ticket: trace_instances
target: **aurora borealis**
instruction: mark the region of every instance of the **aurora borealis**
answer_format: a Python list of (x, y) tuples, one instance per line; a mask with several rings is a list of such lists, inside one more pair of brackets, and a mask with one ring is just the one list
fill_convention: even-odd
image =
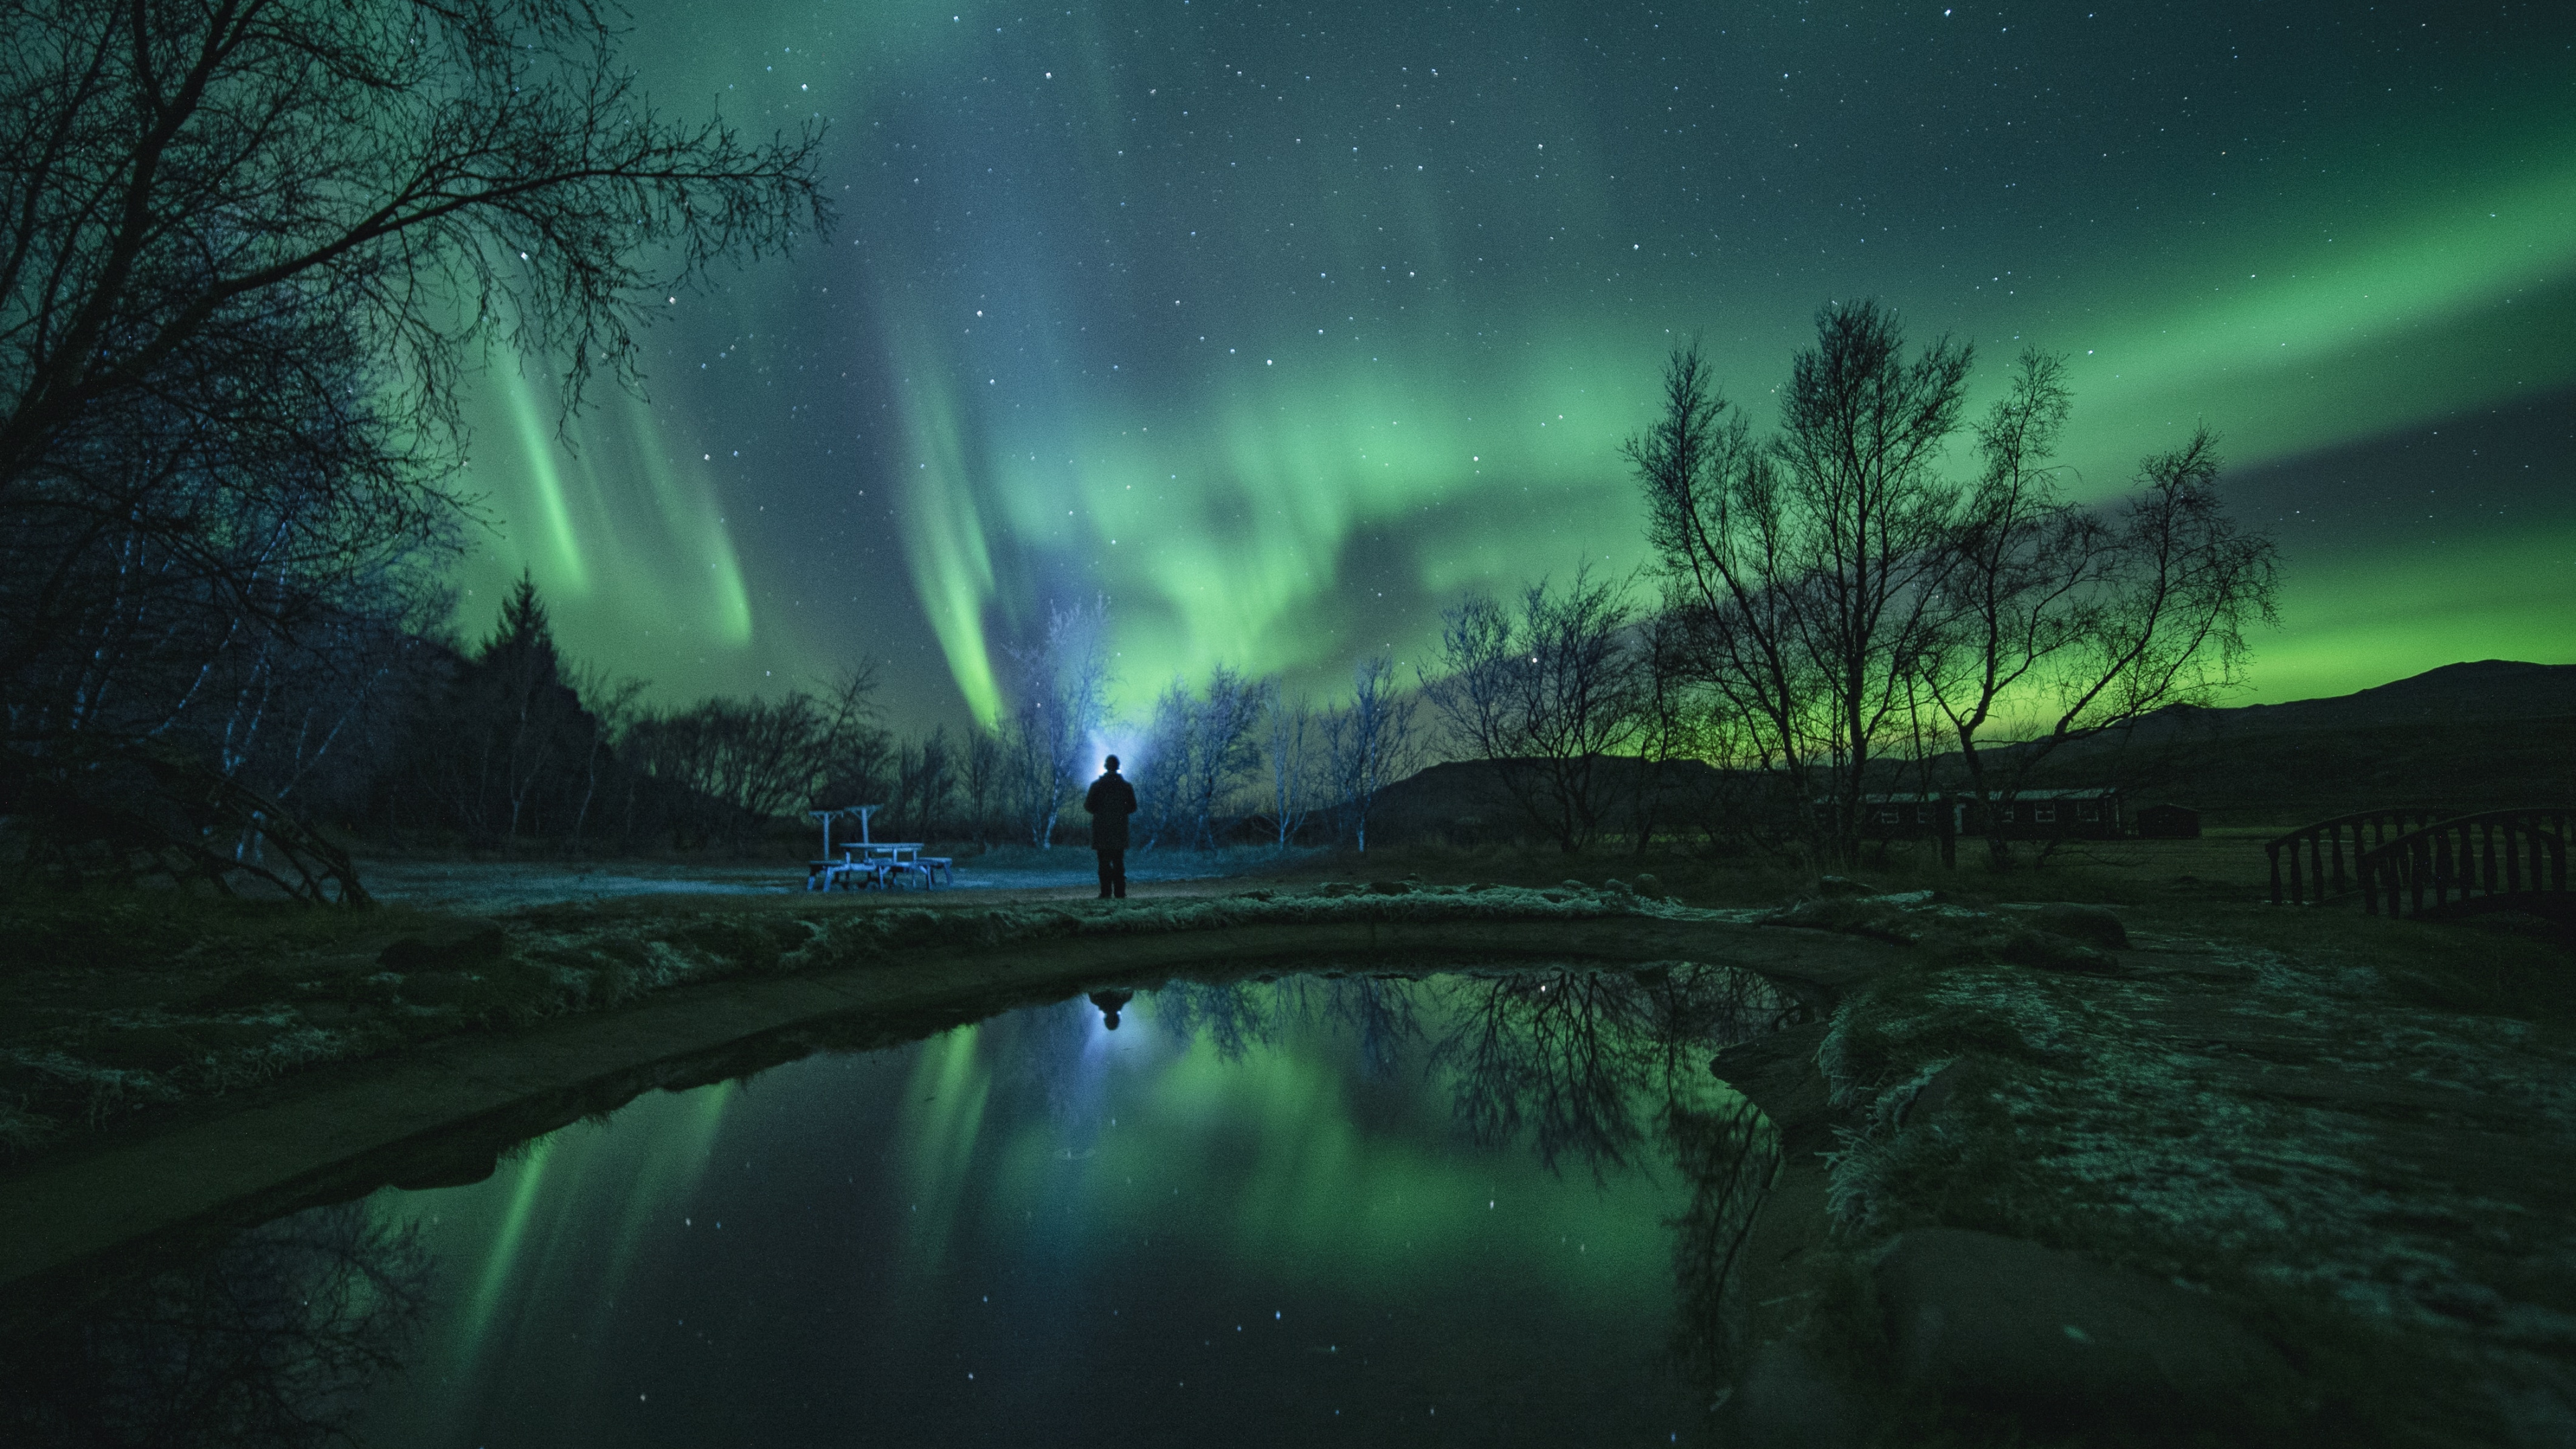
[(2257, 640), (2254, 700), (2343, 692), (2462, 658), (2576, 660), (2576, 21), (2562, 7), (1849, 5), (1314, 7), (1179, 0), (1063, 6), (744, 3), (637, 6), (627, 56), (665, 111), (720, 110), (751, 132), (822, 118), (837, 234), (674, 297), (649, 340), (649, 399), (600, 396), (559, 443), (543, 363), (498, 361), (479, 393), (472, 482), (494, 526), (460, 574), (462, 627), (485, 629), (500, 584), (526, 566), (549, 593), (569, 651), (679, 698), (802, 683), (861, 652), (889, 658), (887, 704), (906, 722), (990, 713), (1000, 649), (1060, 601), (1111, 599), (1124, 706), (1220, 660), (1326, 693), (1364, 650), (1417, 656), (1461, 589), (1644, 559), (1638, 502), (1615, 446), (1645, 421), (1665, 351), (1697, 335), (1756, 419), (1827, 299), (1877, 296), (1921, 339), (1946, 331), (1979, 346), (1981, 401), (2023, 345), (2069, 354), (2077, 409), (2066, 456), (2079, 497), (2114, 494), (2138, 457), (2206, 422), (2222, 435), (2238, 509), (2284, 543), (2284, 627)]

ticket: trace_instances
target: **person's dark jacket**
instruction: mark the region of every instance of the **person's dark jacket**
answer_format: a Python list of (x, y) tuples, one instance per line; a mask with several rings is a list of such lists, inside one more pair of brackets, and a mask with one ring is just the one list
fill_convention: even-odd
[(1085, 808), (1092, 817), (1092, 843), (1095, 850), (1125, 850), (1129, 844), (1129, 818), (1138, 808), (1133, 786), (1121, 775), (1112, 772), (1103, 774), (1090, 786), (1085, 798)]

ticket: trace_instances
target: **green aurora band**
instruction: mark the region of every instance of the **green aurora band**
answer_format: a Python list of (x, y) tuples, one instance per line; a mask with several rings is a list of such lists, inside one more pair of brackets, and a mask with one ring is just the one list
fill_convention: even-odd
[[(2404, 49), (2418, 16), (2338, 23), (2327, 39), (2194, 31), (2188, 15), (1943, 30), (1939, 15), (1895, 21), (1846, 53), (1776, 17), (1612, 20), (1499, 10), (1471, 24), (1323, 13), (1309, 23), (1175, 1), (1041, 15), (903, 5), (653, 12), (632, 53), (649, 87), (675, 105), (710, 95), (750, 129), (828, 118), (838, 236), (673, 301), (648, 404), (614, 396), (555, 436), (548, 388), (496, 368), (473, 473), (497, 532), (459, 574), (469, 629), (522, 567), (548, 591), (573, 654), (654, 679), (663, 698), (803, 683), (859, 652), (890, 656), (900, 715), (993, 717), (1007, 688), (1001, 650), (1061, 601), (1112, 600), (1124, 708), (1221, 661), (1329, 694), (1362, 652), (1420, 657), (1455, 597), (1593, 563), (1623, 572), (1646, 562), (1619, 442), (1648, 422), (1666, 350), (1696, 335), (1759, 423), (1819, 303), (1866, 293), (1898, 307), (1915, 333), (1973, 339), (1989, 384), (2023, 346), (2068, 354), (2078, 403), (2065, 460), (2078, 497), (2115, 498), (2141, 456), (2208, 422), (2239, 477), (2288, 480), (2247, 498), (2248, 521), (2280, 529), (2288, 560), (2282, 630), (2259, 637), (2255, 700), (2348, 690), (2463, 657), (2576, 658), (2576, 476), (2566, 458), (2449, 481), (2432, 508), (2339, 490), (2325, 460), (2567, 398), (2576, 387), (2576, 119), (2564, 101), (2564, 46), (2494, 28)], [(2019, 77), (1994, 98), (1940, 99), (1930, 56), (1960, 75)]]

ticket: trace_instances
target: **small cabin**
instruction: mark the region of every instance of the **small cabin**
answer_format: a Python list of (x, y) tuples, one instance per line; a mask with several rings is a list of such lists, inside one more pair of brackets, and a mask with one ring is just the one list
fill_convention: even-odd
[(2136, 834), (2142, 838), (2167, 839), (2193, 839), (2201, 836), (2201, 811), (2170, 803), (2159, 803), (2141, 808), (2135, 812)]

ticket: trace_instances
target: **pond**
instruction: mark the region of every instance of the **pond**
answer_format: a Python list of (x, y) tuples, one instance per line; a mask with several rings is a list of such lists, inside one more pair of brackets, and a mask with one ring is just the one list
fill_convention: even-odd
[(0, 1437), (15, 1442), (311, 1443), (344, 1426), (369, 1445), (1060, 1444), (1665, 1444), (1699, 1439), (1720, 1374), (1727, 1269), (1774, 1161), (1767, 1122), (1709, 1071), (1713, 1052), (1787, 1020), (1795, 1004), (1749, 973), (1682, 964), (1642, 971), (1302, 975), (1218, 985), (1184, 981), (1027, 1008), (881, 1051), (820, 1053), (736, 1080), (644, 1097), (520, 1145), (481, 1181), (316, 1208), (245, 1233), (202, 1261), (125, 1289), (83, 1324), (12, 1351)]

